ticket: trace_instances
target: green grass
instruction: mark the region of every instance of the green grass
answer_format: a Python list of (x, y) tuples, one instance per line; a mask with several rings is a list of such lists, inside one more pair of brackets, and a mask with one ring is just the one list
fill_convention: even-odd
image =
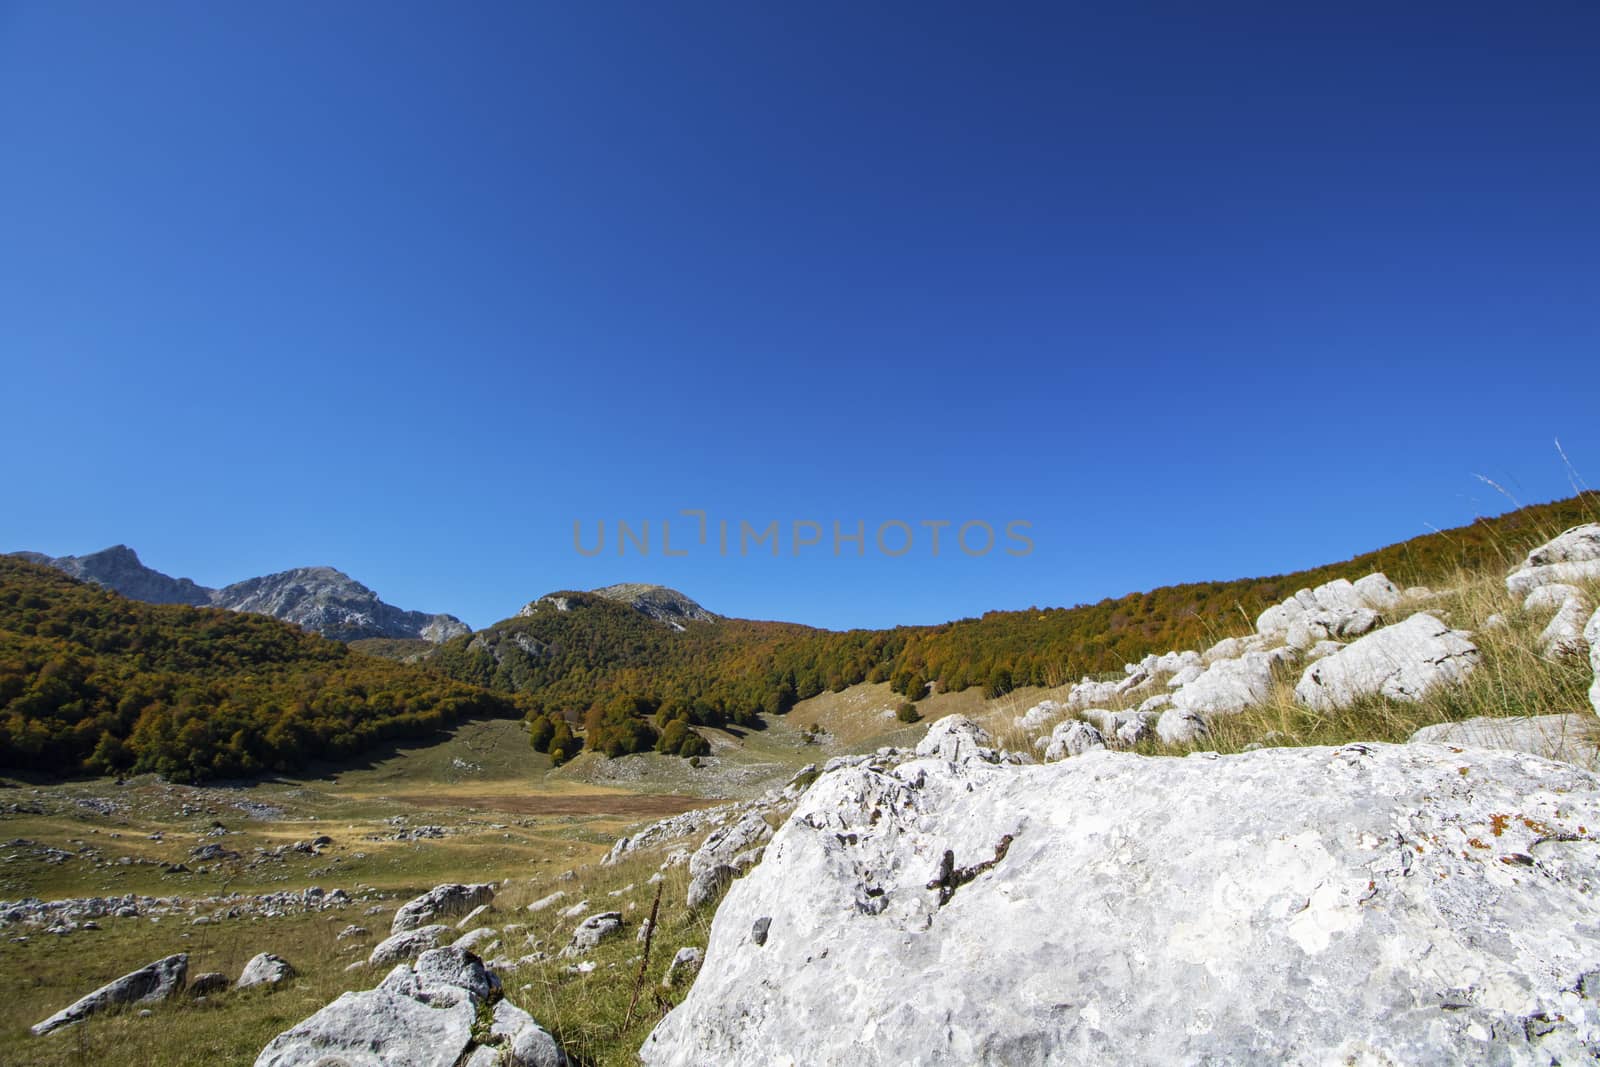
[[(365, 916), (361, 907), (275, 919), (240, 919), (193, 927), (185, 917), (105, 919), (102, 930), (58, 937), (29, 930), (26, 942), (0, 941), (0, 1063), (52, 1066), (135, 1062), (155, 1066), (249, 1064), (271, 1038), (349, 989), (370, 988), (383, 977), (384, 969), (344, 972), (387, 932), (395, 901), (381, 915)], [(510, 878), (498, 893), (493, 910), (473, 925), (526, 927), (501, 937), (501, 947), (485, 953), (516, 958), (541, 949), (552, 959), (501, 972), (506, 997), (547, 1026), (579, 1064), (631, 1064), (633, 1054), (660, 1016), (686, 992), (660, 988), (665, 969), (679, 947), (706, 945), (711, 910), (686, 911), (687, 869), (681, 865), (665, 875), (657, 929), (634, 1020), (624, 1026), (644, 946), (635, 939), (656, 890), (648, 880), (661, 861), (660, 851), (609, 868), (587, 863), (566, 881), (553, 866), (536, 877)], [(149, 1019), (129, 1010), (35, 1039), (26, 1029), (96, 986), (174, 951), (190, 953), (190, 975), (217, 969), (235, 978), (250, 957), (263, 950), (289, 958), (301, 975), (279, 990), (226, 992), (199, 1006), (184, 998), (152, 1007)], [(624, 913), (625, 930), (593, 951), (569, 960), (556, 955), (584, 916), (609, 909)], [(567, 895), (558, 905), (530, 915), (524, 905), (560, 887)], [(334, 936), (349, 922), (368, 927), (373, 938), (341, 942)], [(559, 910), (586, 899), (591, 903), (579, 917), (562, 917)], [(568, 972), (581, 959), (597, 964), (588, 975)], [(459, 878), (476, 878), (484, 872), (456, 870)]]

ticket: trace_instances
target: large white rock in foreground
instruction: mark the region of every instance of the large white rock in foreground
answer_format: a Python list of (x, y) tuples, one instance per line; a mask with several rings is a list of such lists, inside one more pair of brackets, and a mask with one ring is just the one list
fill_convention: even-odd
[(1460, 682), (1479, 661), (1479, 649), (1463, 635), (1427, 613), (1418, 613), (1403, 621), (1370, 634), (1307, 667), (1295, 689), (1295, 700), (1317, 711), (1328, 711), (1351, 705), (1361, 698), (1380, 695), (1394, 700), (1415, 701), (1436, 686)]
[(1448, 1063), (1585, 1062), (1600, 1050), (1600, 842), (1600, 779), (1576, 768), (1527, 755), (1421, 746), (1370, 745), (1166, 759), (1095, 751), (1061, 763), (1022, 767), (922, 759), (888, 772), (846, 767), (818, 779), (752, 874), (734, 885), (716, 915), (703, 968), (688, 998), (662, 1021), (640, 1051), (647, 1065), (760, 1064)]

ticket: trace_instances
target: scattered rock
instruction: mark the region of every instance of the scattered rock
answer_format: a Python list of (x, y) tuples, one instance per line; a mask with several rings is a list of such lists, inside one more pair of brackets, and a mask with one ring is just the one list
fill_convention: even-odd
[(1402, 595), (1399, 589), (1381, 572), (1371, 574), (1355, 581), (1353, 586), (1365, 606), (1380, 612), (1389, 611), (1399, 607), (1402, 602)]
[(1537, 587), (1528, 593), (1523, 602), (1523, 609), (1530, 613), (1558, 610), (1569, 599), (1583, 599), (1583, 590), (1568, 584), (1554, 583)]
[(183, 990), (187, 973), (188, 955), (180, 953), (155, 961), (99, 988), (31, 1028), (31, 1032), (38, 1037), (62, 1027), (80, 1022), (94, 1015), (134, 1004), (154, 1003), (168, 999)]
[(1307, 668), (1295, 690), (1296, 700), (1316, 711), (1326, 711), (1346, 707), (1363, 697), (1378, 695), (1401, 701), (1416, 701), (1435, 686), (1460, 682), (1479, 661), (1479, 649), (1462, 635), (1427, 613), (1418, 613), (1398, 624), (1388, 626), (1358, 640)]
[(1571, 528), (1552, 540), (1530, 552), (1522, 566), (1512, 572), (1506, 579), (1506, 587), (1513, 595), (1524, 596), (1541, 586), (1600, 579), (1600, 524), (1590, 523)]
[(205, 972), (197, 975), (188, 982), (187, 991), (190, 996), (197, 997), (207, 996), (227, 990), (231, 984), (231, 980), (224, 974), (220, 972)]
[(671, 988), (683, 981), (690, 980), (697, 973), (702, 961), (702, 954), (700, 949), (693, 947), (683, 947), (677, 951), (667, 967), (662, 982), (663, 988)]
[(499, 941), (499, 933), (492, 927), (480, 927), (464, 934), (455, 940), (454, 947), (480, 954), (484, 954), (492, 950)]
[(494, 897), (493, 886), (486, 884), (457, 884), (440, 885), (404, 905), (396, 912), (391, 925), (391, 933), (400, 933), (426, 925), (439, 920), (461, 915), (480, 905), (490, 903)]
[(1057, 725), (1052, 733), (1043, 758), (1047, 763), (1079, 755), (1090, 750), (1106, 748), (1101, 732), (1088, 723), (1076, 720), (1068, 720)]
[(574, 956), (593, 949), (603, 941), (620, 932), (623, 925), (621, 912), (611, 911), (595, 914), (585, 919), (575, 930), (568, 945), (562, 951), (561, 956)]
[(1066, 705), (1053, 700), (1046, 700), (1032, 706), (1022, 715), (1015, 718), (1014, 725), (1018, 728), (1031, 733), (1040, 732), (1062, 717), (1067, 711)]
[(525, 1011), (503, 1000), (495, 1004), (490, 1031), (493, 1038), (498, 1039), (507, 1052), (506, 1067), (566, 1067), (568, 1060), (552, 1036), (535, 1022), (533, 1017)]
[[(423, 952), (414, 966), (399, 964), (372, 990), (346, 993), (302, 1022), (274, 1038), (256, 1059), (256, 1067), (309, 1067), (313, 1065), (361, 1067), (454, 1067), (459, 1063), (511, 1065), (515, 1067), (565, 1067), (568, 1061), (554, 1041), (527, 1013), (499, 999), (500, 981), (477, 957), (453, 947)], [(480, 1043), (473, 1032), (482, 1012), (490, 1023)]]
[(1591, 614), (1587, 600), (1580, 597), (1568, 597), (1542, 632), (1539, 640), (1542, 653), (1548, 659), (1557, 659), (1569, 656), (1580, 656), (1586, 654), (1588, 646), (1583, 634), (1586, 619)]
[(558, 890), (546, 896), (527, 905), (526, 910), (530, 912), (538, 912), (547, 909), (565, 897), (567, 893)]
[(450, 927), (440, 923), (395, 934), (376, 945), (369, 956), (368, 963), (374, 966), (387, 966), (414, 958), (422, 952), (438, 947), (455, 932)]
[(1271, 693), (1273, 659), (1265, 653), (1251, 651), (1238, 659), (1215, 661), (1198, 677), (1175, 692), (1172, 699), (1174, 708), (1204, 716), (1232, 714), (1265, 700)]
[(735, 856), (771, 839), (773, 831), (759, 812), (751, 812), (736, 822), (712, 832), (688, 861), (691, 878), (719, 866), (731, 866)]
[(1156, 724), (1156, 733), (1162, 743), (1175, 746), (1194, 743), (1206, 737), (1209, 731), (1203, 718), (1198, 713), (1173, 706), (1162, 713)]
[(296, 971), (288, 961), (279, 956), (269, 953), (261, 953), (254, 957), (247, 963), (235, 985), (239, 989), (262, 985), (275, 986), (296, 976)]

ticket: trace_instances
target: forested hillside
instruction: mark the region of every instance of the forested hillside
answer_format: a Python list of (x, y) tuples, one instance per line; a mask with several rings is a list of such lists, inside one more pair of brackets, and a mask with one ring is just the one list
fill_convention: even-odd
[(457, 679), (531, 697), (536, 743), (562, 757), (577, 749), (567, 722), (584, 721), (589, 746), (614, 754), (653, 748), (690, 755), (702, 749), (689, 726), (753, 722), (761, 714), (783, 713), (801, 699), (864, 681), (890, 681), (894, 690), (918, 700), (933, 682), (946, 691), (982, 686), (995, 695), (1023, 685), (1058, 685), (1086, 674), (1112, 672), (1152, 651), (1206, 646), (1225, 633), (1248, 629), (1264, 607), (1333, 578), (1382, 571), (1401, 585), (1444, 583), (1459, 571), (1508, 566), (1534, 545), (1569, 526), (1600, 517), (1600, 494), (1591, 492), (1424, 536), (1317, 568), (1280, 576), (1176, 585), (1075, 607), (996, 612), (936, 626), (830, 632), (795, 625), (726, 619), (688, 623), (681, 634), (621, 604), (583, 593), (560, 593), (564, 611), (550, 597), (526, 616), (508, 619), (476, 635), (454, 639), (431, 654), (428, 660)]
[(521, 715), (512, 699), (414, 667), (374, 658), (272, 618), (217, 609), (156, 605), (130, 600), (33, 563), (0, 555), (0, 766), (67, 773), (153, 771), (181, 781), (295, 768), (314, 758), (340, 759), (386, 739), (420, 736), (467, 717)]
[[(993, 696), (1023, 685), (1052, 685), (1119, 668), (1151, 651), (1207, 645), (1224, 633), (1245, 630), (1260, 610), (1301, 588), (1381, 569), (1400, 585), (1446, 583), (1458, 570), (1508, 566), (1534, 545), (1566, 527), (1600, 517), (1600, 494), (1589, 493), (1422, 537), (1316, 569), (1275, 577), (1173, 586), (1076, 607), (997, 612), (936, 626), (832, 632), (791, 624), (715, 618), (683, 620), (681, 631), (615, 599), (575, 591), (542, 601), (528, 613), (439, 646), (415, 665), (378, 658), (265, 617), (219, 610), (134, 602), (30, 562), (0, 556), (0, 765), (63, 772), (152, 771), (185, 780), (292, 769), (314, 758), (344, 758), (385, 739), (420, 736), (466, 717), (528, 715), (534, 745), (561, 761), (586, 746), (612, 755), (649, 750), (695, 757), (708, 750), (694, 726), (754, 725), (812, 695), (866, 681), (884, 681), (914, 701), (935, 685), (946, 691), (982, 686)], [(418, 656), (420, 641), (373, 644), (395, 655)]]

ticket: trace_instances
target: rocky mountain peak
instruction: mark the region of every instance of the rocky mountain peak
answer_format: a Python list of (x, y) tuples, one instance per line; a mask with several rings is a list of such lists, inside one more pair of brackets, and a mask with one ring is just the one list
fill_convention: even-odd
[(269, 615), (336, 639), (387, 638), (424, 639), (438, 643), (471, 631), (455, 616), (403, 610), (382, 601), (374, 591), (337, 569), (326, 566), (303, 567), (239, 582), (220, 589), (206, 588), (186, 578), (174, 578), (145, 566), (132, 548), (121, 544), (84, 556), (50, 557), (34, 552), (16, 552), (16, 556), (54, 567), (77, 579), (95, 582), (124, 596), (151, 603), (210, 606)]
[(719, 617), (679, 591), (660, 585), (641, 583), (620, 583), (592, 590), (594, 595), (626, 604), (654, 619), (679, 627), (686, 621), (717, 621)]
[(16, 553), (19, 557), (54, 567), (79, 580), (94, 582), (130, 598), (153, 603), (203, 606), (211, 604), (211, 591), (187, 578), (175, 578), (145, 566), (135, 551), (126, 545), (119, 544), (88, 555), (56, 557), (30, 552)]

